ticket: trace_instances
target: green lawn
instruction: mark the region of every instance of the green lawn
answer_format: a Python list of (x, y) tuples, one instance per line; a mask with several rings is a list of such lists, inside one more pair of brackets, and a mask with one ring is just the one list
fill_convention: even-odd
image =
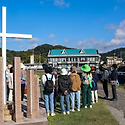
[(111, 114), (109, 110), (106, 107), (106, 102), (105, 104), (104, 100), (100, 99), (98, 104), (93, 104), (93, 108), (92, 109), (88, 108), (87, 109), (81, 108), (81, 110), (79, 113), (78, 111), (72, 112), (68, 115), (62, 115), (61, 112), (59, 105), (58, 106), (55, 111), (56, 115), (57, 116), (52, 117), (50, 116), (48, 117), (49, 125), (119, 125), (119, 124)]

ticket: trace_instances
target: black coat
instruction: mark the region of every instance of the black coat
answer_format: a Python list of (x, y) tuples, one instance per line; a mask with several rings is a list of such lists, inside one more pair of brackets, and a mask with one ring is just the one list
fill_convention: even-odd
[(110, 75), (111, 80), (117, 80), (118, 78), (118, 74), (116, 69), (114, 69), (111, 73), (111, 77)]
[(97, 83), (99, 79), (97, 73), (95, 72), (91, 72), (92, 74), (92, 80), (94, 81), (95, 85), (95, 87), (93, 83), (92, 82), (93, 86), (91, 89), (92, 90), (98, 90), (98, 86)]
[(64, 91), (65, 93), (66, 89), (69, 94), (71, 92), (72, 84), (70, 77), (67, 75), (62, 75), (58, 77), (58, 93), (62, 95), (64, 95)]

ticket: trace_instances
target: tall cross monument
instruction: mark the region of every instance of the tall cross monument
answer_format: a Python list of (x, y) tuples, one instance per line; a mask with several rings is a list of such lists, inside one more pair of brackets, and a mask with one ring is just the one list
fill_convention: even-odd
[(32, 37), (32, 35), (22, 34), (16, 34), (6, 33), (6, 7), (2, 7), (2, 33), (0, 33), (0, 37), (2, 37), (2, 50), (3, 64), (3, 82), (4, 80), (3, 84), (4, 96), (4, 103), (5, 105), (7, 100), (5, 99), (7, 99), (6, 94), (6, 38), (14, 38), (27, 39), (31, 39)]

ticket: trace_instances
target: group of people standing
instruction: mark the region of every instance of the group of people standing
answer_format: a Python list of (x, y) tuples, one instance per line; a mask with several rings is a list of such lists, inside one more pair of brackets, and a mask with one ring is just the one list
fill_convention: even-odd
[[(7, 100), (8, 102), (12, 102), (13, 100), (13, 66), (9, 64), (6, 69), (6, 78), (7, 92)], [(21, 101), (23, 101), (24, 97), (24, 92), (26, 84), (25, 71), (25, 67), (23, 63), (21, 63)]]
[(105, 97), (105, 99), (109, 99), (108, 88), (108, 81), (110, 77), (110, 81), (112, 86), (112, 90), (113, 98), (110, 100), (114, 101), (118, 100), (117, 99), (116, 85), (119, 85), (118, 79), (117, 66), (118, 65), (114, 64), (111, 66), (111, 71), (110, 73), (107, 69), (107, 66), (105, 65), (102, 66), (103, 74), (102, 75), (101, 82), (103, 83), (103, 87), (105, 95), (104, 99)]
[[(81, 69), (83, 72), (81, 78), (80, 77), (77, 73), (76, 67), (74, 66), (71, 67), (70, 73), (69, 74), (65, 68), (61, 69), (61, 71), (57, 81), (58, 81), (58, 92), (60, 99), (60, 103), (61, 111), (63, 115), (68, 114), (70, 114), (70, 111), (75, 112), (75, 99), (76, 101), (76, 110), (79, 111), (80, 111), (81, 105), (80, 96), (82, 93), (82, 107), (85, 108), (92, 108), (92, 103), (98, 102), (98, 96), (97, 91), (98, 87), (97, 85), (98, 77), (95, 71), (95, 67), (90, 67), (90, 66), (86, 64), (82, 66)], [(52, 69), (49, 67), (48, 66), (45, 70), (46, 75), (42, 75), (41, 81), (43, 86), (43, 93), (45, 102), (46, 112), (48, 117), (50, 115), (49, 108), (50, 106), (51, 112), (51, 116), (53, 116), (55, 115), (54, 110), (54, 91), (55, 91), (54, 87), (55, 85), (57, 86), (56, 80), (52, 72)], [(50, 90), (51, 86), (53, 90), (50, 93)], [(66, 108), (65, 110), (64, 101), (66, 104)], [(53, 86), (50, 85), (52, 82)], [(49, 88), (49, 90), (46, 89)], [(49, 87), (46, 86), (48, 85)], [(71, 102), (71, 106), (70, 104)]]

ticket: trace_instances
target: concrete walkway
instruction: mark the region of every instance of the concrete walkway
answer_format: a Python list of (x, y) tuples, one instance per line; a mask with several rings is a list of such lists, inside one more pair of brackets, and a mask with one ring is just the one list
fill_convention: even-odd
[[(111, 111), (112, 115), (117, 119), (118, 122), (119, 120), (120, 125), (125, 125), (125, 91), (123, 90), (121, 90), (117, 89), (117, 93), (118, 99), (117, 101), (111, 101), (110, 99), (112, 98), (112, 89), (110, 88), (108, 88), (109, 94), (109, 100), (106, 100), (105, 100), (107, 104), (107, 108)], [(105, 96), (102, 85), (98, 85), (99, 89), (98, 90), (98, 95), (101, 97), (99, 98), (103, 98)]]

